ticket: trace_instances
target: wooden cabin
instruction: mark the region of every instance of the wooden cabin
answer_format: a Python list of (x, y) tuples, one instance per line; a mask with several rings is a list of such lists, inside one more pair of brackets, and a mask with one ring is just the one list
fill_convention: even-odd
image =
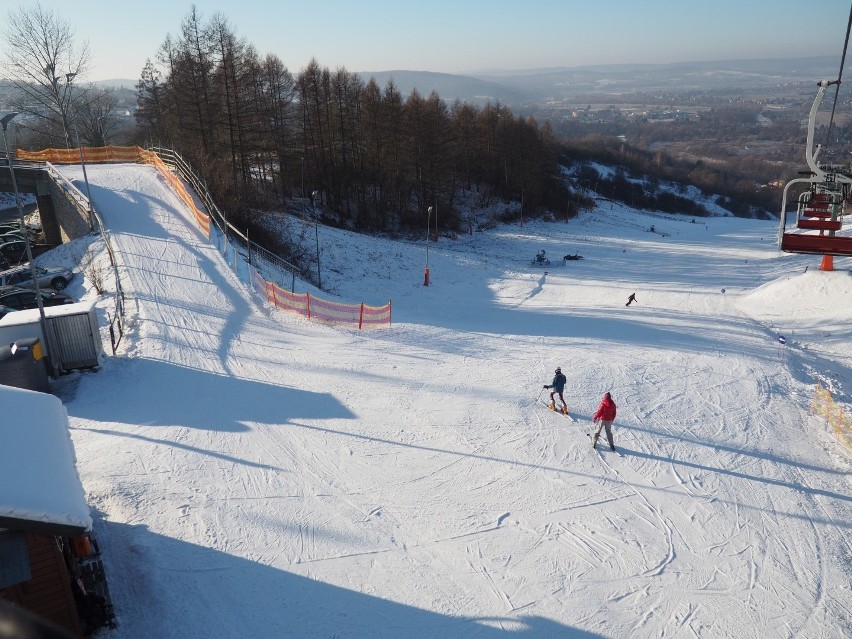
[(49, 394), (0, 385), (0, 406), (4, 407), (0, 427), (0, 599), (9, 601), (39, 618), (51, 623), (75, 637), (84, 637), (105, 625), (114, 626), (114, 617), (98, 552), (91, 535), (92, 520), (76, 467), (76, 460), (68, 428), (67, 414), (60, 400)]

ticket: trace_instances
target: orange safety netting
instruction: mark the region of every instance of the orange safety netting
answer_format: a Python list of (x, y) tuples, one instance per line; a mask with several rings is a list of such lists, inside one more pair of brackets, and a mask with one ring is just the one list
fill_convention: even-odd
[[(83, 161), (91, 163), (124, 162), (140, 162), (139, 152), (144, 150), (139, 147), (107, 146), (103, 147), (82, 147)], [(49, 162), (53, 164), (80, 164), (81, 149), (48, 149), (32, 152), (16, 149), (16, 158), (20, 160)]]
[[(291, 293), (264, 279), (252, 268), (252, 276), (258, 289), (265, 291), (266, 299), (278, 308), (301, 315), (311, 320), (334, 324), (344, 324), (367, 328), (391, 326), (391, 303), (380, 307), (374, 307), (363, 304), (350, 304), (330, 301), (305, 294)], [(138, 147), (105, 146), (92, 148), (82, 147), (83, 161), (92, 163), (128, 162), (154, 165), (193, 213), (200, 227), (210, 237), (210, 216), (201, 211), (179, 177), (169, 170), (157, 154)], [(75, 164), (80, 162), (81, 149), (48, 149), (34, 152), (16, 150), (16, 157), (21, 160), (49, 162), (53, 164)]]
[(299, 294), (289, 292), (264, 279), (256, 270), (252, 269), (252, 275), (256, 289), (263, 291), (268, 302), (277, 308), (300, 315), (310, 320), (333, 324), (356, 326), (360, 329), (391, 326), (391, 302), (381, 307), (330, 301), (305, 293)]
[(151, 164), (156, 167), (192, 212), (198, 224), (208, 237), (210, 233), (210, 217), (196, 206), (195, 202), (178, 176), (168, 169), (157, 155), (140, 147), (107, 146), (103, 147), (84, 147), (80, 149), (48, 149), (32, 152), (16, 149), (16, 156), (18, 160), (50, 162), (52, 164), (80, 164), (81, 152), (84, 162), (92, 164), (118, 162)]
[(811, 406), (811, 412), (824, 418), (832, 428), (836, 435), (843, 445), (852, 450), (852, 420), (846, 414), (842, 406), (833, 399), (829, 390), (824, 388), (821, 384), (817, 384)]
[(155, 166), (193, 213), (197, 222), (208, 238), (210, 234), (210, 217), (199, 209), (196, 205), (195, 201), (187, 190), (180, 178), (167, 168), (158, 155), (152, 152), (139, 148), (139, 162)]

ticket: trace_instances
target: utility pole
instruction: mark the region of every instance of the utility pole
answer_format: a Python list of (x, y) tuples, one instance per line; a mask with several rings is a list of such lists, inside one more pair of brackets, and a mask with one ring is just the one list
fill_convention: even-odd
[(33, 284), (39, 315), (40, 327), (44, 342), (44, 346), (51, 372), (55, 373), (55, 365), (53, 359), (53, 344), (48, 335), (44, 306), (33, 259), (30, 243), (25, 220), (22, 202), (20, 198), (13, 166), (12, 156), (9, 147), (7, 135), (7, 129), (9, 122), (17, 116), (18, 112), (10, 112), (0, 120), (2, 127), (5, 149), (14, 192), (20, 227), (24, 238), (25, 248)]
[(318, 196), (318, 191), (312, 191), (312, 197), (315, 219), (315, 227), (316, 249), (317, 262), (318, 280), (318, 287), (322, 290), (320, 259), (320, 248), (318, 236), (318, 220), (316, 204), (316, 200)]

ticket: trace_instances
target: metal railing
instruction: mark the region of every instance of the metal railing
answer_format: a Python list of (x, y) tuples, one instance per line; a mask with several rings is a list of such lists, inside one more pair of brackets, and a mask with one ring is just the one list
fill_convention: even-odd
[(125, 296), (122, 284), (115, 252), (111, 244), (110, 236), (102, 220), (93, 203), (71, 182), (60, 173), (50, 162), (46, 162), (45, 167), (52, 180), (69, 195), (69, 199), (81, 215), (87, 217), (91, 213), (94, 230), (99, 233), (108, 253), (115, 280), (114, 312), (109, 324), (109, 330), (112, 352), (114, 356), (118, 346), (124, 334), (123, 318), (124, 314)]
[(291, 292), (295, 292), (295, 281), (297, 276), (308, 279), (299, 268), (263, 246), (249, 239), (247, 230), (245, 233), (230, 223), (215, 203), (204, 181), (198, 177), (189, 164), (174, 150), (153, 146), (146, 149), (155, 154), (168, 166), (177, 172), (184, 180), (190, 184), (198, 197), (207, 210), (214, 225), (228, 242), (232, 244), (236, 251), (244, 256), (248, 264), (264, 274), (270, 280), (279, 282), (284, 286), (289, 286)]

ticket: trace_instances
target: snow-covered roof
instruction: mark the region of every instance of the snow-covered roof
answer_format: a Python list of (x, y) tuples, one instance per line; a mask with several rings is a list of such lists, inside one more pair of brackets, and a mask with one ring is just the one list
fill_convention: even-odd
[(69, 535), (78, 534), (91, 529), (92, 521), (82, 485), (76, 467), (76, 459), (69, 433), (67, 413), (60, 400), (53, 395), (0, 385), (0, 404), (3, 408), (3, 417), (0, 421), (0, 528)]
[[(96, 301), (86, 301), (77, 303), (52, 306), (47, 306), (43, 309), (46, 318), (81, 314), (90, 312), (95, 306)], [(40, 312), (38, 308), (10, 312), (2, 318), (0, 318), (0, 326), (11, 326), (36, 323), (40, 320)]]

